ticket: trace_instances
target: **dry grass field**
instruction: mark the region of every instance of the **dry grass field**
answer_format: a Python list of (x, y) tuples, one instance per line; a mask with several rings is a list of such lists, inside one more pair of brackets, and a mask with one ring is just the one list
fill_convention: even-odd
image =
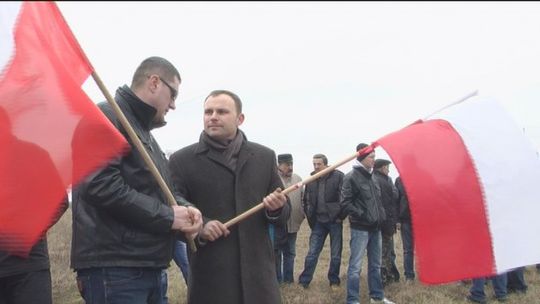
[[(71, 210), (68, 210), (57, 224), (50, 230), (48, 235), (53, 287), (53, 295), (54, 303), (84, 303), (78, 293), (75, 282), (75, 275), (69, 267), (71, 232)], [(326, 276), (329, 260), (329, 239), (320, 257), (314, 279), (309, 288), (305, 290), (297, 284), (282, 287), (283, 304), (322, 304), (345, 303), (346, 288), (346, 274), (349, 255), (349, 241), (350, 237), (348, 224), (344, 224), (344, 240), (343, 255), (340, 274), (342, 282), (340, 290), (335, 292), (330, 289)], [(437, 286), (429, 286), (416, 282), (410, 285), (400, 282), (389, 286), (385, 290), (385, 296), (399, 304), (447, 304), (466, 303), (465, 298), (469, 287), (456, 283)], [(510, 295), (507, 304), (530, 303), (540, 304), (540, 276), (534, 267), (527, 267), (526, 274), (526, 280), (530, 288), (526, 295)], [(186, 288), (179, 270), (173, 262), (168, 270), (169, 278), (169, 285), (168, 296), (170, 304), (181, 304), (185, 303)], [(308, 249), (309, 229), (305, 221), (298, 236), (297, 245), (297, 257), (295, 263), (295, 281), (302, 270), (304, 259)], [(365, 261), (362, 273), (361, 291), (362, 303), (368, 303), (365, 275)], [(396, 248), (398, 268), (402, 271), (401, 241), (398, 234), (396, 240)], [(493, 297), (493, 291), (490, 285), (485, 287), (489, 302), (497, 303)]]

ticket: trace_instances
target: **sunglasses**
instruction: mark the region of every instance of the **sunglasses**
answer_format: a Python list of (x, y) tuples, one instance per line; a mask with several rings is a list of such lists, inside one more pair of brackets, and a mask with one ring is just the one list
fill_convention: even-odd
[(178, 94), (178, 91), (175, 89), (160, 76), (158, 76), (161, 81), (169, 88), (171, 95), (171, 99), (174, 101), (176, 98)]

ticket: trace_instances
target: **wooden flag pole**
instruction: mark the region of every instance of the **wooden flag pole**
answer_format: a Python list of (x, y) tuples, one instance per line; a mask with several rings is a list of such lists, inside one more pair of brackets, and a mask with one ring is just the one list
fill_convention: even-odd
[[(363, 155), (374, 150), (372, 146), (368, 146), (349, 156), (335, 164), (321, 171), (298, 183), (293, 185), (282, 191), (283, 194), (287, 194), (302, 187), (304, 185), (308, 184), (329, 173), (344, 164), (356, 158), (360, 155)], [(223, 224), (228, 228), (249, 217), (265, 207), (262, 202), (232, 219)]]
[[(112, 107), (116, 115), (132, 141), (143, 158), (147, 166), (158, 183), (161, 189), (165, 194), (168, 202), (170, 206), (178, 205), (175, 199), (160, 173), (145, 148), (122, 111), (116, 102), (110, 94), (98, 75), (94, 70), (91, 75), (108, 102)], [(186, 238), (188, 239), (189, 246), (192, 252), (196, 252), (196, 247), (193, 239)]]

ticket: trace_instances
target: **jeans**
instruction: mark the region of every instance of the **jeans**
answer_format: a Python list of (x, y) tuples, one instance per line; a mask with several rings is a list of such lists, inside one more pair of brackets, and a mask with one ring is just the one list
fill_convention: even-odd
[(507, 273), (502, 274), (498, 275), (488, 278), (478, 278), (472, 280), (472, 285), (470, 291), (470, 297), (478, 301), (486, 301), (486, 295), (484, 289), (486, 279), (491, 279), (496, 298), (505, 298), (507, 294), (507, 290), (506, 286), (507, 282)]
[(381, 255), (382, 239), (380, 230), (372, 232), (351, 228), (350, 253), (351, 253), (347, 275), (347, 304), (360, 303), (360, 278), (363, 254), (367, 248), (368, 268), (368, 280), (369, 294), (370, 298), (377, 300), (382, 300), (384, 296), (381, 274)]
[(316, 222), (312, 230), (310, 237), (309, 251), (305, 259), (304, 269), (299, 278), (299, 283), (303, 285), (309, 285), (313, 277), (320, 253), (323, 248), (327, 235), (330, 234), (330, 239), (331, 259), (328, 274), (328, 279), (331, 285), (340, 284), (340, 280), (339, 275), (340, 271), (342, 248), (342, 223), (324, 223)]
[(20, 304), (35, 303), (52, 304), (52, 298), (51, 275), (49, 269), (38, 271), (34, 271), (18, 274), (0, 278), (0, 304)]
[(273, 224), (269, 224), (268, 229), (271, 242), (273, 247), (275, 248), (274, 245), (274, 228)]
[(81, 295), (87, 304), (109, 304), (113, 303), (124, 304), (161, 304), (166, 293), (163, 289), (163, 270), (158, 268), (118, 267), (105, 267), (103, 268), (93, 268), (77, 270), (77, 284)]
[(410, 222), (401, 222), (401, 233), (403, 248), (403, 262), (404, 272), (406, 279), (415, 279), (414, 264), (414, 242), (412, 232), (412, 226)]
[(162, 301), (159, 303), (164, 304), (168, 304), (168, 298), (167, 294), (168, 288), (168, 278), (167, 271), (164, 269), (163, 268), (161, 275), (161, 282), (162, 286), (161, 290), (162, 294)]
[(174, 249), (173, 256), (174, 261), (176, 264), (180, 269), (186, 284), (187, 285), (189, 273), (189, 263), (187, 253), (186, 243), (181, 241), (176, 240), (178, 241), (175, 241), (175, 245)]
[(525, 282), (524, 275), (524, 271), (525, 267), (519, 267), (507, 273), (507, 287), (509, 292), (520, 292), (524, 293), (527, 291), (528, 287), (526, 283)]
[(276, 260), (277, 274), (278, 278), (278, 282), (293, 283), (294, 281), (294, 261), (296, 254), (296, 245), (297, 233), (287, 233), (287, 241), (285, 245), (277, 250)]

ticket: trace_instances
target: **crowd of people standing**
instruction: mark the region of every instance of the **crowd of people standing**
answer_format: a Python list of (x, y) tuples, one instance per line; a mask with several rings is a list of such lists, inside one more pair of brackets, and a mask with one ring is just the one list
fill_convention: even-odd
[[(132, 141), (128, 139), (132, 149), (91, 174), (74, 187), (72, 198), (72, 228), (71, 267), (75, 272), (80, 295), (86, 303), (168, 303), (166, 270), (173, 258), (181, 270), (188, 289), (187, 300), (189, 304), (226, 303), (234, 304), (261, 303), (282, 303), (280, 284), (298, 284), (308, 290), (328, 234), (330, 238), (330, 260), (327, 278), (332, 292), (346, 291), (346, 304), (360, 304), (360, 282), (363, 256), (367, 257), (368, 296), (371, 303), (394, 304), (385, 294), (385, 287), (402, 279), (396, 261), (395, 234), (400, 230), (403, 247), (403, 275), (406, 282), (415, 281), (413, 226), (405, 187), (399, 177), (394, 183), (389, 175), (390, 160), (377, 159), (373, 150), (358, 155), (347, 174), (335, 169), (302, 187), (302, 178), (293, 171), (293, 155), (289, 153), (276, 155), (272, 149), (250, 140), (240, 128), (245, 118), (240, 97), (229, 90), (214, 90), (203, 100), (203, 127), (198, 141), (175, 152), (167, 158), (152, 134), (152, 130), (166, 125), (165, 115), (176, 108), (175, 103), (181, 81), (180, 73), (169, 61), (160, 57), (151, 57), (144, 60), (135, 71), (131, 84), (118, 88), (115, 98), (174, 196), (175, 204), (171, 205)], [(40, 260), (24, 259), (0, 252), (0, 303), (52, 303), (46, 242), (45, 237), (34, 249)], [(497, 301), (506, 301), (508, 292), (527, 292), (522, 268), (490, 278), (474, 278), (467, 300), (485, 304), (484, 279), (492, 279)], [(298, 232), (305, 218), (310, 229), (309, 248), (300, 273), (294, 274)], [(349, 220), (350, 238), (346, 284), (342, 285), (340, 273), (343, 249), (343, 222)], [(98, 107), (118, 130), (128, 138), (126, 129), (114, 115), (109, 104), (101, 102)], [(323, 153), (313, 155), (313, 175), (329, 168), (328, 159)], [(232, 224), (228, 221), (259, 206), (259, 211)], [(282, 191), (294, 184), (300, 189), (285, 195)], [(355, 151), (365, 150), (369, 145), (360, 142)], [(32, 293), (28, 286), (41, 286), (40, 292)], [(186, 249), (188, 241), (193, 248)]]

